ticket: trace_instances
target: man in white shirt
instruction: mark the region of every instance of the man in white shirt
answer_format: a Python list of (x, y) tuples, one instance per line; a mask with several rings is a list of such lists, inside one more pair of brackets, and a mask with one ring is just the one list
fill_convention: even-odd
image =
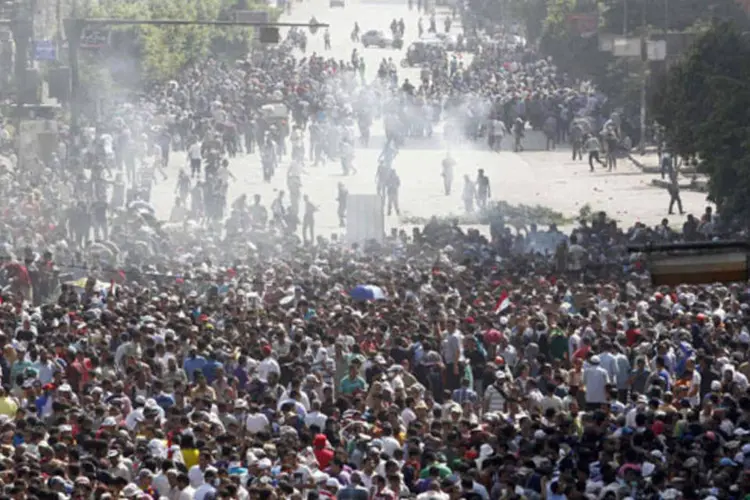
[(187, 474), (182, 473), (177, 476), (177, 485), (176, 487), (179, 491), (176, 500), (193, 500), (195, 489), (190, 485), (190, 481)]
[(393, 428), (388, 424), (384, 424), (382, 428), (382, 435), (381, 440), (383, 444), (383, 451), (389, 455), (387, 456), (393, 457), (394, 452), (399, 449), (401, 449), (401, 446), (399, 442), (393, 435)]
[(543, 412), (543, 405), (542, 405), (544, 397), (537, 385), (536, 380), (530, 378), (527, 381), (526, 386), (526, 390), (527, 402), (529, 409), (536, 409)]
[(583, 384), (585, 388), (585, 399), (589, 410), (597, 409), (603, 404), (607, 403), (607, 391), (606, 387), (610, 382), (608, 372), (600, 365), (601, 361), (599, 356), (595, 355), (589, 360), (588, 365), (584, 370), (583, 379)]
[(188, 149), (188, 157), (191, 169), (191, 176), (194, 178), (200, 175), (200, 171), (202, 159), (202, 154), (201, 152), (202, 146), (200, 142), (194, 142)]
[(270, 345), (266, 345), (262, 347), (262, 351), (264, 358), (259, 364), (257, 368), (258, 377), (261, 381), (266, 382), (268, 381), (268, 375), (273, 372), (279, 377), (281, 374), (279, 363), (270, 355), (272, 350)]
[(463, 334), (458, 328), (458, 321), (454, 318), (447, 320), (447, 331), (450, 332), (443, 341), (442, 350), (443, 359), (448, 370), (449, 378), (448, 376), (449, 383), (447, 388), (452, 390), (459, 388), (462, 377), (459, 376), (459, 363), (463, 358)]
[(252, 408), (246, 419), (245, 425), (248, 432), (252, 434), (258, 434), (258, 433), (270, 430), (270, 423), (266, 415), (258, 411), (257, 407)]
[(700, 373), (696, 370), (694, 358), (691, 358), (686, 361), (685, 371), (692, 374), (687, 396), (692, 407), (696, 408), (700, 407), (700, 388), (702, 379)]
[(505, 124), (500, 120), (494, 119), (496, 120), (492, 120), (491, 132), (492, 136), (491, 139), (490, 146), (493, 151), (500, 151), (502, 148), (502, 142), (505, 135)]
[(50, 383), (54, 376), (55, 372), (59, 370), (59, 366), (49, 358), (47, 351), (44, 349), (40, 349), (38, 361), (34, 365), (34, 367), (37, 371), (40, 382), (44, 385)]
[(160, 470), (158, 475), (155, 476), (152, 483), (154, 487), (161, 497), (168, 497), (171, 489), (169, 476), (171, 475), (173, 480), (175, 480), (177, 476), (177, 469), (170, 469), (166, 470)]
[(314, 425), (322, 431), (325, 427), (326, 422), (328, 417), (324, 414), (320, 412), (320, 402), (316, 400), (312, 402), (312, 411), (308, 413), (305, 417), (305, 424), (308, 428)]
[(217, 492), (213, 485), (214, 481), (217, 477), (217, 470), (212, 467), (208, 467), (204, 473), (204, 481), (195, 491), (193, 498), (195, 500), (204, 500), (207, 494)]
[(484, 412), (501, 412), (505, 410), (505, 403), (506, 403), (504, 386), (506, 379), (506, 375), (504, 371), (498, 370), (495, 374), (495, 382), (486, 389), (484, 397)]
[(617, 371), (616, 361), (614, 356), (611, 352), (611, 345), (608, 343), (602, 343), (602, 351), (599, 356), (600, 360), (600, 366), (606, 370), (610, 380), (614, 383), (616, 379)]

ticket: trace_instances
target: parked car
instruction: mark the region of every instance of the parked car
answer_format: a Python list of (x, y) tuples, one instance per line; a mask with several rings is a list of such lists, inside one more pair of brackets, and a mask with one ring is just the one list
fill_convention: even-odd
[(424, 64), (430, 64), (434, 61), (442, 61), (444, 65), (446, 58), (446, 52), (441, 41), (436, 39), (423, 40), (416, 41), (409, 45), (404, 58), (400, 63), (401, 67), (407, 67), (420, 66)]
[(393, 46), (393, 40), (387, 36), (385, 34), (383, 31), (371, 30), (364, 33), (361, 37), (361, 41), (365, 48), (372, 46), (376, 46), (382, 48)]
[(329, 8), (339, 7), (343, 8), (347, 5), (345, 5), (345, 0), (329, 0)]
[(449, 33), (448, 34), (444, 33), (438, 33), (434, 35), (435, 40), (436, 38), (438, 41), (439, 39), (446, 51), (455, 51), (457, 47), (458, 43), (458, 38), (456, 35)]

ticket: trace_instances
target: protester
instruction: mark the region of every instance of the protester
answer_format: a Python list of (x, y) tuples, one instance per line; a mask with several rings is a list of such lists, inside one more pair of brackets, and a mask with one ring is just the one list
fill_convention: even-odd
[[(555, 227), (517, 231), (494, 220), (491, 237), (435, 219), (408, 235), (403, 229), (382, 241), (352, 246), (314, 235), (314, 201), (302, 196), (292, 174), (289, 204), (281, 191), (267, 211), (261, 199), (226, 201), (226, 185), (235, 180), (225, 158), (242, 154), (269, 155), (268, 174), (273, 176), (281, 158), (317, 163), (337, 158), (355, 122), (366, 129), (374, 105), (403, 105), (383, 118), (398, 124), (380, 158), (389, 207), (398, 212), (398, 187), (388, 170), (404, 141), (430, 132), (426, 123), (403, 111), (424, 102), (390, 92), (388, 83), (360, 86), (356, 65), (312, 55), (302, 63), (282, 47), (259, 52), (237, 67), (206, 61), (157, 91), (158, 99), (116, 109), (109, 129), (84, 128), (80, 137), (68, 130), (43, 182), (25, 171), (3, 171), (3, 231), (0, 315), (0, 485), (2, 498), (75, 499), (155, 498), (208, 500), (218, 498), (507, 499), (744, 498), (750, 494), (750, 359), (750, 294), (743, 284), (652, 287), (644, 258), (626, 253), (628, 243), (708, 240), (722, 235), (721, 221), (709, 211), (677, 230), (640, 224), (624, 230), (601, 213), (564, 234)], [(563, 90), (551, 62), (510, 63), (501, 73), (489, 71), (507, 49), (482, 50), (462, 78), (457, 64), (448, 95), (464, 96), (472, 112), (489, 112), (476, 103), (510, 93), (501, 118), (511, 131), (519, 108), (530, 106), (521, 122), (544, 123), (550, 109), (563, 121), (591, 103), (585, 96)], [(148, 200), (150, 185), (166, 178), (165, 162), (185, 158), (185, 172), (177, 180), (178, 202), (169, 223), (159, 222)], [(310, 130), (308, 154), (298, 154), (305, 141), (296, 135), (287, 154), (285, 130), (272, 113), (284, 102), (299, 130)], [(479, 197), (464, 201), (486, 203), (491, 191), (480, 169)], [(302, 241), (295, 220), (301, 201), (307, 241)], [(447, 121), (461, 115), (440, 105)], [(542, 99), (539, 86), (555, 91)]]

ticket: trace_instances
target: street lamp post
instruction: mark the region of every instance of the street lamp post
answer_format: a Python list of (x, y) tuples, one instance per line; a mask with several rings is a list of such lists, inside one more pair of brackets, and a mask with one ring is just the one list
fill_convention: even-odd
[(76, 138), (80, 125), (80, 112), (79, 91), (80, 85), (79, 62), (79, 51), (81, 38), (83, 29), (83, 25), (70, 19), (64, 19), (64, 26), (66, 37), (68, 43), (71, 85), (70, 94), (71, 131)]
[(640, 119), (641, 139), (639, 142), (639, 152), (641, 155), (645, 154), (646, 128), (647, 115), (646, 114), (646, 97), (648, 69), (647, 38), (646, 13), (647, 0), (643, 0), (643, 5), (641, 11), (641, 48), (642, 70), (640, 96)]

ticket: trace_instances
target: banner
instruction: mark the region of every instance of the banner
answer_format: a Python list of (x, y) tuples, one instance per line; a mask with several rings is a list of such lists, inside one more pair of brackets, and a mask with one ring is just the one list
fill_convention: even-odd
[(572, 32), (577, 34), (582, 37), (590, 37), (598, 32), (599, 14), (596, 10), (595, 12), (583, 13), (572, 13), (567, 15), (567, 20), (569, 28)]

